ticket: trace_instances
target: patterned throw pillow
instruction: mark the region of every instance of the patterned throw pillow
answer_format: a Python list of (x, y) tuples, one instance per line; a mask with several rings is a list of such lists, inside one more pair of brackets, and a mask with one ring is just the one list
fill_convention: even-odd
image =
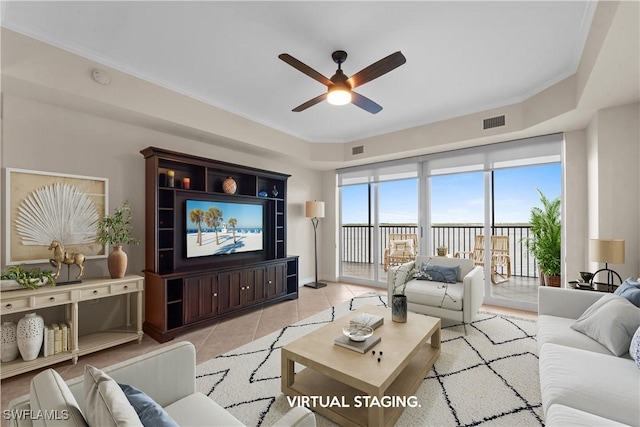
[(631, 341), (629, 352), (630, 355), (634, 360), (637, 367), (640, 368), (640, 327), (638, 327)]
[(416, 276), (416, 279), (421, 280), (425, 280), (449, 283), (457, 283), (457, 278), (460, 268), (459, 266), (447, 266), (435, 265), (427, 263), (422, 263), (420, 271)]

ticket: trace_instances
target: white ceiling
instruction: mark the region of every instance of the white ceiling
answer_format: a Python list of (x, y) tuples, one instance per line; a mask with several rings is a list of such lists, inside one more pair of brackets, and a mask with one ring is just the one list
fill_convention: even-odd
[[(2, 26), (30, 36), (311, 142), (346, 142), (514, 103), (525, 99), (575, 73), (597, 3), (592, 1), (434, 2), (239, 2), (202, 1), (196, 2), (88, 2), (90, 1), (3, 2)], [(278, 59), (279, 53), (288, 53), (330, 78), (337, 68), (330, 55), (334, 50), (346, 50), (349, 56), (342, 68), (348, 76), (399, 49), (407, 59), (406, 64), (356, 90), (385, 108), (375, 116), (353, 105), (337, 107), (324, 102), (297, 114), (290, 109), (324, 92), (327, 88)]]

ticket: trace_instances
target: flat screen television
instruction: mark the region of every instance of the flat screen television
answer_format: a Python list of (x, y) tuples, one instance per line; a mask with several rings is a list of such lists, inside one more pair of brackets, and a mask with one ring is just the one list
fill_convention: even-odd
[(264, 208), (262, 204), (240, 202), (201, 200), (186, 200), (186, 257), (191, 258), (207, 256), (215, 256), (249, 252), (255, 252), (264, 250), (264, 235), (263, 231), (264, 217)]

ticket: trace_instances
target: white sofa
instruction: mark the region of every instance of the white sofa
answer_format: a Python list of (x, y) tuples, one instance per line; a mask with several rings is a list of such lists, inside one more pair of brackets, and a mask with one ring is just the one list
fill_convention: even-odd
[(442, 266), (460, 266), (456, 283), (445, 284), (441, 282), (413, 279), (407, 282), (404, 293), (407, 298), (407, 307), (409, 311), (462, 322), (466, 329), (466, 324), (474, 320), (483, 301), (484, 292), (483, 285), (483, 271), (481, 267), (475, 266), (473, 261), (469, 259), (439, 257), (417, 256), (414, 261), (391, 268), (388, 273), (388, 294), (390, 298), (394, 293), (394, 283), (400, 285), (404, 282), (406, 275), (414, 266), (418, 268), (424, 263)]
[[(118, 382), (131, 385), (143, 391), (162, 407), (181, 426), (242, 426), (243, 424), (223, 408), (203, 394), (196, 391), (196, 368), (195, 347), (189, 342), (179, 342), (103, 369), (102, 371)], [(13, 400), (9, 405), (10, 413), (32, 414), (48, 412), (62, 414), (62, 410), (68, 407), (70, 399), (55, 381), (55, 376), (50, 369), (37, 375), (32, 381), (30, 394)], [(316, 423), (314, 413), (305, 407), (294, 407), (277, 422), (276, 426), (314, 427)], [(29, 426), (36, 425), (57, 426), (82, 425), (82, 422), (73, 424), (71, 419), (33, 420), (28, 417), (14, 417), (8, 421), (11, 426)], [(66, 382), (81, 411), (84, 407), (83, 376)], [(32, 405), (31, 399), (37, 399), (39, 405)]]
[(570, 327), (583, 313), (589, 307), (605, 295), (604, 293), (570, 289), (539, 287), (539, 307), (537, 343), (538, 347), (542, 400), (546, 426), (601, 426), (640, 425), (640, 371), (628, 354), (618, 357), (598, 342)]

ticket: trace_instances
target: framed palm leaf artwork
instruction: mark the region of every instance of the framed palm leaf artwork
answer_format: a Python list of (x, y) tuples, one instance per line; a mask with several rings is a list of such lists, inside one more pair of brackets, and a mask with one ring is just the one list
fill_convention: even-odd
[(96, 237), (98, 224), (108, 210), (108, 178), (103, 178), (19, 169), (6, 168), (5, 181), (5, 243), (6, 265), (25, 263), (29, 264), (50, 262), (51, 254), (49, 247), (54, 240), (62, 243), (67, 251), (85, 254), (86, 259), (106, 257), (104, 245), (97, 242)]

